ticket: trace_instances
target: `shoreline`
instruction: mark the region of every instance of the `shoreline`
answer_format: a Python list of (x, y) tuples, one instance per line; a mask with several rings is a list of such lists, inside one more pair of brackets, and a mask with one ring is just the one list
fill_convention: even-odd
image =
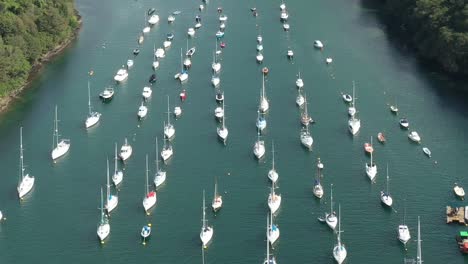
[(82, 17), (75, 8), (75, 14), (78, 19), (78, 25), (74, 31), (71, 36), (55, 47), (51, 50), (41, 56), (32, 66), (27, 79), (25, 83), (20, 87), (9, 94), (0, 99), (0, 114), (4, 114), (9, 108), (9, 106), (17, 100), (20, 99), (19, 95), (27, 89), (32, 83), (47, 63), (53, 60), (57, 56), (63, 53), (73, 42), (77, 37), (82, 27)]

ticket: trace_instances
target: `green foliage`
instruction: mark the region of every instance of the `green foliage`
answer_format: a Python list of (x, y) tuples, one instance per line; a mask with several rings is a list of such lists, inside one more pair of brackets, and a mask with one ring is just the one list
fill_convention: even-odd
[(390, 25), (398, 29), (422, 57), (438, 62), (448, 72), (459, 74), (468, 74), (468, 1), (462, 0), (384, 0), (384, 8)]
[(79, 26), (78, 19), (74, 12), (73, 0), (0, 0), (0, 98), (20, 87), (26, 82), (30, 71), (32, 67), (43, 55), (56, 47), (69, 38), (76, 28)]

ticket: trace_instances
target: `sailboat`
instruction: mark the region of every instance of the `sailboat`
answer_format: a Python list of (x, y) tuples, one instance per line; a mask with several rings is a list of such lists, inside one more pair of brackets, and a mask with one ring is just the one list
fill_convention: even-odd
[(137, 115), (140, 120), (146, 117), (146, 116), (148, 112), (148, 108), (144, 105), (144, 101), (143, 100), (139, 108), (138, 109)]
[(125, 138), (125, 142), (124, 145), (122, 145), (120, 152), (120, 158), (123, 160), (121, 161), (126, 161), (132, 154), (132, 146), (129, 144), (128, 143), (127, 138)]
[(164, 145), (163, 148), (161, 152), (161, 156), (164, 162), (165, 162), (171, 158), (173, 154), (173, 150), (171, 145), (170, 144), (166, 144), (167, 140), (165, 137), (164, 141)]
[(268, 205), (270, 210), (272, 214), (275, 214), (279, 208), (281, 204), (281, 195), (275, 193), (274, 188), (275, 190), (275, 182), (272, 182), (272, 184), (271, 191), (268, 197)]
[(117, 143), (115, 143), (115, 154), (114, 163), (115, 167), (114, 169), (114, 173), (112, 177), (113, 182), (115, 186), (117, 186), (122, 182), (123, 178), (123, 171), (119, 170), (118, 171), (118, 166), (117, 162), (118, 158), (117, 153)]
[[(352, 108), (356, 109), (355, 110), (348, 121), (348, 128), (351, 134), (353, 135), (357, 134), (360, 129), (361, 124), (360, 119), (356, 118), (356, 114), (357, 112), (355, 104), (355, 90), (354, 81), (353, 84), (353, 93)], [(351, 110), (351, 107), (350, 108)]]
[(216, 39), (215, 51), (215, 55), (214, 53), (213, 58), (212, 69), (214, 73), (218, 73), (221, 69), (221, 64), (218, 60), (217, 55), (218, 54), (217, 49), (218, 43), (217, 45), (217, 41)]
[(304, 98), (304, 110), (301, 115), (301, 121), (302, 125), (306, 126), (307, 125), (313, 122), (312, 118), (311, 117), (308, 113), (308, 109), (307, 107), (308, 103), (307, 102), (307, 97), (305, 93)]
[(51, 155), (54, 161), (68, 152), (71, 144), (69, 139), (63, 139), (59, 140), (58, 124), (57, 113), (57, 104), (55, 107), (55, 120), (54, 124), (53, 143), (53, 147)]
[(275, 167), (275, 163), (274, 146), (274, 141), (272, 144), (272, 167), (269, 171), (268, 173), (268, 177), (274, 184), (278, 179), (279, 175), (276, 170)]
[(205, 208), (205, 191), (203, 191), (203, 203), (202, 212), (203, 210), (202, 226), (200, 234), (200, 238), (203, 246), (203, 248), (207, 248), (208, 243), (211, 241), (214, 231), (212, 227), (208, 226), (206, 218)]
[(347, 251), (344, 245), (344, 244), (341, 243), (341, 233), (343, 232), (341, 229), (341, 209), (339, 204), (339, 215), (338, 226), (337, 239), (337, 243), (334, 248), (333, 251), (333, 255), (337, 263), (340, 264), (344, 261), (347, 255)]
[(217, 179), (215, 176), (215, 184), (214, 195), (212, 203), (212, 208), (215, 213), (219, 210), (221, 209), (223, 203), (221, 194), (219, 195), (217, 187)]
[(265, 91), (265, 80), (263, 73), (262, 76), (262, 87), (260, 99), (259, 111), (262, 113), (264, 113), (268, 111), (269, 107), (269, 103), (266, 96)]
[(420, 225), (420, 218), (418, 215), (418, 230), (417, 247), (417, 255), (416, 260), (412, 259), (404, 259), (405, 263), (412, 264), (422, 264), (423, 262), (422, 257), (421, 246), (421, 242)]
[(90, 84), (88, 80), (88, 106), (89, 112), (87, 117), (85, 123), (86, 128), (89, 128), (95, 125), (99, 122), (101, 115), (101, 113), (93, 111), (92, 111), (90, 95)]
[(302, 107), (304, 105), (305, 101), (305, 99), (300, 90), (298, 90), (298, 96), (296, 98), (296, 103), (298, 107)]
[[(32, 190), (33, 187), (35, 182), (35, 177), (31, 175), (28, 174), (30, 173), (24, 174), (25, 171), (23, 158), (23, 154), (22, 133), (22, 126), (20, 129), (20, 175), (19, 183), (17, 187), (18, 195), (20, 199), (21, 199)], [(0, 219), (1, 221), (1, 216)]]
[(107, 212), (107, 214), (109, 214), (117, 207), (118, 203), (118, 196), (116, 195), (112, 195), (110, 190), (111, 184), (110, 186), (109, 175), (109, 162), (107, 159), (107, 182), (106, 186), (107, 188), (106, 203), (105, 208)]
[(320, 158), (318, 158), (317, 167), (317, 177), (315, 180), (314, 185), (313, 192), (316, 197), (320, 199), (323, 195), (324, 193), (323, 188), (320, 181), (321, 177), (321, 169), (319, 165), (320, 163)]
[(188, 50), (188, 38), (187, 40), (187, 46), (186, 57), (184, 61), (183, 60), (183, 64), (185, 68), (186, 69), (188, 69), (186, 70), (190, 69), (191, 65), (192, 65), (191, 60), (191, 55), (189, 55)]
[(157, 200), (157, 196), (155, 191), (151, 191), (149, 190), (148, 175), (149, 171), (148, 166), (148, 155), (146, 155), (146, 179), (145, 192), (145, 196), (143, 200), (143, 206), (146, 213), (148, 215), (150, 214), (149, 211), (155, 205)]
[(222, 103), (223, 114), (222, 121), (222, 125), (221, 127), (217, 127), (217, 133), (220, 139), (221, 140), (222, 140), (225, 145), (228, 135), (228, 130), (226, 126), (225, 125), (225, 110), (224, 99)]
[(267, 124), (266, 118), (265, 117), (263, 113), (260, 113), (260, 111), (257, 111), (258, 114), (256, 124), (257, 129), (261, 132), (266, 128)]
[(298, 77), (296, 81), (296, 85), (298, 89), (301, 89), (304, 85), (303, 79), (302, 79), (299, 71)]
[(155, 70), (159, 67), (159, 63), (158, 59), (156, 55), (156, 50), (155, 45), (154, 43), (153, 54), (153, 61), (152, 66), (153, 70)]
[(185, 71), (183, 67), (182, 56), (182, 47), (181, 50), (180, 54), (181, 62), (181, 72), (176, 74), (176, 76), (175, 77), (179, 79), (181, 83), (182, 83), (188, 80), (188, 74), (186, 70)]
[(260, 133), (258, 130), (257, 136), (257, 140), (254, 145), (253, 152), (257, 159), (259, 159), (259, 160), (264, 156), (265, 152), (265, 142), (262, 140), (260, 140)]
[(336, 214), (333, 210), (333, 191), (332, 193), (333, 188), (333, 184), (331, 184), (330, 194), (330, 213), (325, 213), (325, 217), (324, 219), (320, 218), (318, 219), (323, 222), (323, 221), (333, 230), (335, 230), (338, 220), (336, 216)]
[(353, 116), (355, 115), (357, 111), (355, 105), (355, 83), (353, 80), (353, 94), (351, 104), (348, 109), (348, 114), (349, 116)]
[(167, 122), (164, 127), (164, 134), (166, 138), (170, 140), (174, 137), (175, 133), (175, 129), (173, 125), (170, 122), (170, 118), (169, 101), (169, 96), (167, 96), (168, 107), (167, 110)]
[(399, 225), (398, 228), (398, 239), (406, 248), (406, 243), (411, 239), (410, 232), (408, 227), (406, 224), (406, 207), (405, 205), (404, 215), (403, 224)]
[[(274, 256), (272, 255), (270, 255), (270, 247), (268, 238), (266, 241), (267, 248), (267, 252), (266, 257), (263, 263), (264, 264), (276, 264), (276, 260)], [(267, 231), (269, 227), (269, 218), (267, 215)], [(268, 234), (267, 235), (268, 237)]]
[[(373, 161), (373, 152), (370, 152), (370, 157), (371, 159), (370, 164), (368, 163), (365, 164), (366, 172), (367, 175), (373, 183), (376, 176), (377, 172), (377, 167), (375, 163)], [(372, 141), (372, 138), (371, 139)], [(371, 143), (372, 145), (372, 142)]]
[(390, 207), (392, 206), (393, 200), (390, 194), (389, 189), (389, 182), (388, 167), (388, 163), (387, 166), (387, 170), (386, 168), (387, 173), (386, 180), (386, 187), (387, 187), (385, 192), (383, 191), (380, 192), (380, 198), (382, 203), (387, 206)]
[(270, 210), (270, 223), (268, 224), (267, 233), (267, 239), (273, 247), (274, 244), (278, 239), (280, 235), (280, 231), (278, 227), (278, 226), (273, 223), (273, 215)]
[(303, 146), (304, 146), (309, 150), (313, 149), (312, 148), (313, 143), (313, 139), (309, 131), (308, 124), (306, 124), (305, 128), (302, 128), (300, 134), (300, 140)]
[(165, 182), (166, 178), (166, 171), (160, 170), (159, 165), (159, 159), (157, 158), (159, 153), (158, 146), (158, 139), (156, 136), (156, 172), (154, 180), (154, 183), (156, 188), (158, 187)]
[(101, 217), (97, 230), (97, 235), (102, 245), (103, 243), (104, 245), (104, 240), (109, 236), (110, 232), (110, 225), (108, 221), (108, 219), (104, 212), (103, 197), (103, 191), (101, 187), (101, 207), (99, 208), (101, 211)]

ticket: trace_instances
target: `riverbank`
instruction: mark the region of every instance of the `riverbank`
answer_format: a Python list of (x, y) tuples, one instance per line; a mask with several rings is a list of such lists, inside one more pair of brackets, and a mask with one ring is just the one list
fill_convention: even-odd
[(23, 85), (1, 98), (0, 99), (0, 114), (8, 110), (8, 108), (15, 100), (19, 99), (22, 92), (29, 88), (32, 83), (36, 78), (46, 64), (52, 60), (57, 56), (63, 53), (73, 42), (77, 37), (82, 26), (82, 17), (76, 9), (74, 11), (77, 18), (78, 26), (74, 30), (70, 37), (66, 39), (61, 43), (57, 45), (51, 50), (41, 56), (32, 66), (27, 79)]

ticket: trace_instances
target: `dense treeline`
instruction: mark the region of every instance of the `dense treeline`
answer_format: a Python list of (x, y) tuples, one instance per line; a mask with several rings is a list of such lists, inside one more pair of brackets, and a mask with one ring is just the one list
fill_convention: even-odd
[(404, 38), (417, 50), (418, 54), (424, 58), (436, 61), (448, 72), (467, 75), (468, 73), (468, 1), (464, 0), (383, 0), (385, 13), (388, 24), (392, 27), (403, 33)]
[(78, 18), (74, 11), (73, 0), (0, 0), (0, 98), (19, 88), (24, 85), (27, 80), (30, 71), (32, 67), (41, 57), (74, 34), (74, 30), (79, 26)]

